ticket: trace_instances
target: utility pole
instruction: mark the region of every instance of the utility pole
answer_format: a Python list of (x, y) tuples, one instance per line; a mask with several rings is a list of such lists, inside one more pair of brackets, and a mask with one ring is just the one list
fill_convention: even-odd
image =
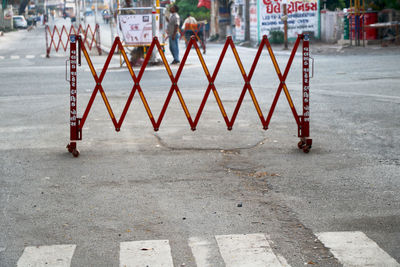
[(95, 23), (97, 26), (98, 21), (97, 17), (98, 13), (97, 15), (98, 11), (98, 4), (97, 0), (95, 0)]
[(287, 13), (287, 1), (285, 0), (283, 2), (283, 16), (282, 18), (284, 26), (284, 50), (287, 50), (288, 48), (288, 38), (287, 33), (288, 29), (287, 22), (288, 18)]
[(80, 15), (80, 0), (75, 0), (76, 10), (76, 22), (78, 28), (81, 22)]

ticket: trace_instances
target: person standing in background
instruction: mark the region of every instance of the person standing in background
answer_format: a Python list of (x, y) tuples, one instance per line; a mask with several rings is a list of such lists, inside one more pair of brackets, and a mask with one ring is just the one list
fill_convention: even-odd
[(183, 23), (183, 25), (185, 33), (185, 38), (187, 42), (189, 41), (192, 35), (195, 35), (195, 31), (197, 35), (198, 28), (197, 23), (197, 22), (195, 18), (189, 14), (188, 13), (187, 17)]
[(178, 45), (179, 35), (178, 31), (180, 22), (180, 18), (178, 14), (179, 8), (177, 5), (173, 5), (170, 7), (170, 11), (171, 15), (167, 19), (168, 24), (167, 29), (167, 33), (169, 37), (169, 47), (174, 59), (173, 60), (171, 64), (178, 64), (180, 63), (179, 56), (179, 47)]

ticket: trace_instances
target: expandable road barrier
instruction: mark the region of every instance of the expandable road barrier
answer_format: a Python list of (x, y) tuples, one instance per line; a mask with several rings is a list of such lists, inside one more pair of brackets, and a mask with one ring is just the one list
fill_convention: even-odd
[[(305, 33), (297, 38), (284, 71), (282, 73), (271, 47), (267, 36), (263, 36), (249, 73), (246, 73), (231, 37), (227, 38), (213, 74), (209, 71), (194, 36), (190, 40), (180, 65), (175, 75), (172, 72), (158, 39), (154, 38), (139, 73), (135, 74), (130, 64), (123, 46), (118, 36), (114, 42), (100, 75), (96, 71), (80, 36), (71, 35), (70, 42), (70, 142), (67, 146), (69, 152), (76, 157), (80, 154), (77, 148), (77, 141), (82, 139), (82, 130), (96, 96), (100, 92), (116, 131), (119, 132), (134, 96), (137, 91), (155, 131), (158, 131), (172, 96), (175, 91), (192, 130), (195, 130), (210, 93), (212, 91), (225, 122), (228, 130), (232, 129), (245, 95), (248, 90), (259, 117), (264, 130), (267, 130), (281, 92), (283, 91), (289, 104), (290, 108), (298, 127), (298, 136), (300, 140), (298, 147), (308, 154), (313, 140), (309, 138), (310, 108), (309, 104), (310, 100), (310, 63), (309, 36)], [(103, 79), (109, 66), (111, 59), (117, 47), (127, 63), (128, 69), (133, 81), (133, 87), (118, 121), (115, 116), (102, 85)], [(171, 87), (158, 118), (155, 118), (143, 92), (140, 83), (154, 48), (158, 50), (171, 81)], [(189, 112), (178, 85), (179, 79), (193, 45), (209, 83), (202, 101), (194, 119)], [(231, 118), (229, 119), (214, 83), (228, 47), (232, 49), (236, 61), (240, 69), (244, 83), (242, 91)], [(267, 117), (263, 113), (251, 85), (251, 80), (264, 46), (266, 47), (280, 82)], [(82, 117), (78, 118), (77, 105), (77, 65), (81, 65), (81, 51), (82, 51), (90, 69), (96, 84)], [(286, 84), (286, 80), (296, 52), (302, 40), (302, 99), (303, 107), (301, 116), (297, 112)]]
[(181, 35), (179, 40), (184, 39), (187, 46), (189, 42), (191, 37), (189, 38), (187, 38), (186, 33), (189, 32), (193, 33), (192, 35), (194, 36), (196, 40), (200, 43), (201, 47), (203, 50), (203, 54), (207, 53), (206, 52), (206, 42), (205, 33), (206, 35), (205, 28), (205, 24), (203, 23), (201, 24), (193, 24), (185, 25), (185, 28), (182, 32), (179, 28), (180, 35)]
[(60, 32), (57, 26), (54, 26), (52, 30), (47, 24), (45, 31), (46, 35), (46, 57), (49, 58), (52, 46), (57, 53), (60, 48), (64, 51), (67, 51), (68, 46), (70, 42), (70, 37), (73, 35), (83, 35), (83, 42), (86, 46), (88, 50), (92, 50), (92, 48), (96, 47), (100, 56), (102, 52), (100, 45), (100, 28), (98, 24), (96, 24), (94, 29), (94, 31), (88, 23), (86, 29), (80, 24), (77, 31), (72, 24), (68, 31), (65, 25), (63, 25)]

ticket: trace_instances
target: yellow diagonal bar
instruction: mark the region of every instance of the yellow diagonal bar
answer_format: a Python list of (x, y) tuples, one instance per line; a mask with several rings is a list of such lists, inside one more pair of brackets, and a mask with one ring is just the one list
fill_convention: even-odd
[(268, 46), (268, 50), (271, 58), (273, 62), (274, 68), (275, 66), (276, 71), (278, 74), (279, 76), (281, 73), (275, 57), (270, 46)]
[(94, 78), (97, 79), (97, 75), (94, 68), (92, 63), (87, 53), (86, 49), (82, 49), (83, 52), (89, 67), (91, 71)]
[(109, 113), (112, 119), (114, 119), (114, 115), (109, 104), (104, 92), (101, 92), (102, 97), (105, 103)]
[(253, 90), (249, 88), (249, 92), (253, 101), (253, 102), (255, 105), (257, 111), (260, 117), (263, 117), (263, 115), (256, 99), (254, 94)]
[(209, 73), (204, 61), (204, 60), (199, 49), (197, 48), (199, 47), (196, 47), (196, 51), (197, 53), (203, 68), (205, 72), (206, 76), (209, 76)]
[(189, 111), (188, 111), (183, 99), (181, 94), (179, 90), (176, 90), (178, 97), (183, 107), (185, 113), (188, 119), (189, 118), (191, 117), (189, 113)]
[(219, 96), (216, 90), (213, 90), (214, 95), (216, 99), (218, 105), (223, 115), (223, 117), (225, 117), (226, 119), (227, 116), (225, 111), (223, 107)]
[(245, 72), (240, 60), (240, 59), (236, 50), (237, 49), (233, 47), (233, 50), (232, 48), (235, 57), (236, 59), (242, 74), (243, 75), (245, 75)]
[(125, 50), (121, 50), (121, 52), (125, 61), (127, 66), (128, 66), (129, 71), (132, 77), (134, 77), (134, 73), (132, 68), (130, 64), (129, 65), (129, 60), (126, 54)]
[(164, 54), (162, 50), (160, 49), (158, 49), (163, 61), (169, 75), (170, 76), (172, 76), (172, 72), (168, 64)]
[(145, 99), (142, 91), (139, 91), (139, 94), (141, 98), (147, 112), (151, 120), (152, 118), (153, 120), (153, 116), (149, 107), (146, 100)]
[(288, 101), (291, 108), (293, 108), (293, 102), (288, 91), (286, 84), (283, 84), (283, 89), (287, 98)]

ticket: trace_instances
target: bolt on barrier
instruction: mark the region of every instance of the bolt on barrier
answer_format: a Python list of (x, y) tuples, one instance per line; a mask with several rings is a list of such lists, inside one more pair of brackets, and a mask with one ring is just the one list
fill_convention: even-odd
[[(283, 74), (278, 64), (267, 36), (263, 36), (249, 73), (246, 73), (231, 37), (227, 38), (216, 66), (214, 72), (210, 73), (198, 46), (195, 36), (191, 37), (180, 65), (174, 76), (172, 72), (158, 39), (154, 37), (141, 69), (137, 75), (134, 72), (119, 37), (116, 37), (100, 75), (98, 75), (93, 65), (81, 36), (71, 35), (70, 40), (70, 142), (67, 146), (69, 152), (78, 157), (77, 141), (82, 140), (82, 130), (96, 96), (99, 92), (104, 102), (116, 131), (120, 131), (121, 127), (131, 103), (137, 91), (155, 131), (158, 131), (173, 94), (175, 92), (183, 109), (191, 129), (195, 130), (211, 91), (213, 93), (228, 130), (232, 129), (247, 90), (255, 107), (264, 130), (268, 129), (270, 121), (281, 93), (283, 91), (289, 104), (292, 113), (298, 127), (298, 136), (300, 140), (297, 147), (308, 154), (312, 144), (309, 127), (310, 119), (310, 81), (310, 61), (312, 61), (312, 74), (313, 72), (313, 60), (310, 56), (309, 39), (308, 34), (300, 34), (295, 42)], [(106, 73), (113, 55), (117, 47), (127, 63), (128, 69), (133, 81), (133, 87), (118, 121), (115, 116), (102, 85), (103, 79)], [(147, 101), (140, 84), (144, 73), (154, 49), (158, 50), (171, 81), (171, 87), (158, 118), (155, 118)], [(178, 84), (179, 79), (193, 45), (208, 81), (208, 85), (196, 116), (192, 117), (181, 94)], [(242, 75), (244, 84), (243, 88), (231, 118), (228, 117), (223, 104), (214, 83), (219, 71), (226, 52), (230, 46)], [(252, 77), (264, 47), (266, 47), (280, 82), (267, 116), (264, 116), (251, 85)], [(81, 66), (81, 52), (83, 52), (96, 84), (82, 117), (78, 117), (77, 108), (77, 65)], [(297, 112), (286, 84), (286, 79), (300, 43), (302, 41), (302, 99), (303, 107), (301, 116)]]
[(77, 30), (75, 28), (72, 24), (68, 31), (67, 26), (63, 25), (60, 32), (57, 26), (54, 26), (52, 30), (47, 24), (45, 29), (46, 37), (46, 57), (49, 58), (52, 46), (56, 52), (58, 52), (60, 48), (64, 51), (67, 51), (72, 35), (83, 35), (83, 39), (82, 43), (86, 45), (87, 49), (91, 51), (95, 47), (101, 56), (102, 52), (100, 45), (100, 29), (99, 24), (96, 24), (94, 29), (94, 31), (89, 23), (86, 28), (80, 24)]

